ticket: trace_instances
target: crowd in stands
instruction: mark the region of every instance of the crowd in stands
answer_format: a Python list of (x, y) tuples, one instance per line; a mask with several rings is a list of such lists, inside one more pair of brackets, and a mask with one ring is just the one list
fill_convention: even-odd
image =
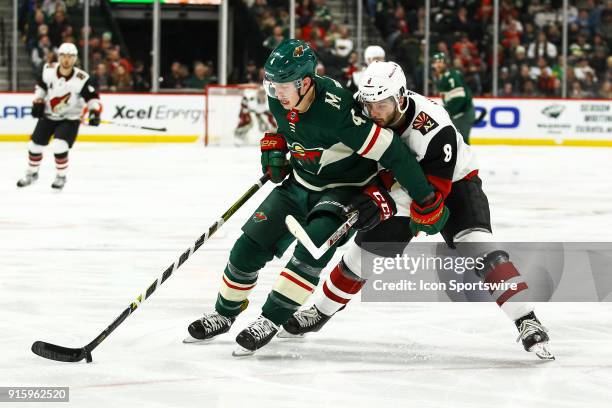
[[(498, 96), (560, 97), (563, 73), (562, 32), (562, 0), (500, 0), (500, 7)], [(475, 95), (491, 95), (493, 58), (493, 0), (431, 0), (430, 53), (445, 52), (450, 65), (461, 71)], [(569, 24), (567, 86), (569, 98), (612, 98), (612, 0), (572, 0), (569, 9)], [(389, 57), (402, 65), (407, 75), (410, 88), (421, 92), (423, 88), (425, 13), (423, 0), (363, 0), (367, 14), (380, 33)], [(309, 42), (321, 59), (317, 71), (348, 85), (353, 73), (360, 68), (354, 42), (355, 33), (334, 19), (325, 0), (296, 0), (296, 37)], [(39, 72), (43, 64), (56, 59), (55, 50), (63, 42), (74, 42), (83, 50), (83, 30), (73, 26), (69, 17), (71, 8), (80, 7), (77, 0), (22, 0), (20, 9), (24, 42), (31, 57), (33, 72)], [(89, 32), (89, 58), (90, 74), (102, 91), (149, 91), (151, 82), (150, 75), (142, 61), (130, 61), (109, 31), (101, 33)], [(286, 0), (242, 0), (255, 20), (262, 38), (261, 46), (267, 53), (289, 36), (289, 16)], [(201, 89), (217, 81), (213, 62), (196, 61), (187, 64), (175, 60), (161, 76), (160, 87), (170, 89)], [(230, 75), (234, 83), (260, 83), (263, 79), (263, 62), (249, 59), (246, 65)], [(433, 80), (429, 89), (435, 91)]]
[[(561, 97), (563, 71), (562, 40), (562, 0), (500, 0), (500, 17), (498, 95), (502, 96)], [(451, 65), (462, 72), (475, 95), (490, 95), (492, 90), (493, 44), (493, 0), (432, 0), (431, 19), (431, 53), (445, 52)], [(569, 98), (610, 98), (612, 79), (612, 0), (576, 0), (569, 2), (568, 53), (567, 87)], [(367, 10), (385, 41), (390, 54), (408, 70), (412, 87), (422, 89), (423, 68), (424, 8), (422, 0), (367, 0)]]
[[(354, 71), (360, 68), (357, 64), (358, 58), (352, 36), (347, 27), (335, 21), (325, 0), (297, 0), (296, 5), (296, 28), (295, 37), (309, 42), (316, 51), (319, 57), (318, 73), (332, 77), (344, 84), (349, 82)], [(286, 1), (274, 0), (244, 0), (249, 7), (250, 12), (256, 19), (264, 38), (263, 45), (268, 51), (272, 50), (283, 40), (289, 38), (289, 17)], [(260, 83), (263, 79), (263, 68), (256, 65), (254, 61), (249, 61), (247, 66), (240, 78), (240, 82)]]
[[(38, 75), (45, 63), (57, 61), (57, 49), (62, 43), (67, 42), (76, 44), (79, 50), (79, 60), (82, 61), (85, 37), (84, 27), (79, 28), (72, 23), (70, 16), (82, 14), (82, 10), (76, 0), (23, 0), (21, 4), (20, 10), (23, 23), (22, 32), (25, 45), (30, 56), (34, 75)], [(89, 35), (89, 63), (91, 79), (102, 92), (124, 91), (148, 91), (150, 87), (150, 76), (145, 70), (142, 61), (130, 61), (124, 54), (120, 46), (113, 41), (113, 33), (105, 30), (101, 35), (90, 30)]]

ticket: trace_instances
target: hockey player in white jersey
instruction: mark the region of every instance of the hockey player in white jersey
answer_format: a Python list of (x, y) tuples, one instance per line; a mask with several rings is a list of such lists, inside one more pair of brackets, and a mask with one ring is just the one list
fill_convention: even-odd
[[(485, 266), (477, 275), (486, 282), (494, 283), (512, 280), (517, 284), (516, 289), (492, 293), (495, 301), (519, 329), (519, 338), (527, 351), (533, 351), (542, 359), (553, 359), (546, 346), (549, 339), (546, 330), (535, 316), (532, 304), (520, 300), (525, 299), (529, 288), (505, 251), (498, 249), (492, 241), (489, 206), (479, 177), (476, 159), (469, 145), (465, 144), (443, 107), (424, 97), (407, 90), (405, 77), (400, 66), (392, 62), (376, 62), (367, 67), (357, 95), (366, 115), (372, 118), (380, 127), (389, 127), (398, 133), (415, 154), (429, 182), (437, 189), (450, 211), (450, 217), (441, 233), (448, 245), (454, 247), (456, 243), (461, 256), (483, 256)], [(382, 216), (384, 209), (372, 200), (363, 202), (357, 227), (361, 229), (340, 262), (332, 271), (315, 297), (315, 303), (311, 308), (297, 312), (283, 327), (291, 336), (319, 330), (336, 312), (344, 307), (361, 289), (371, 272), (362, 269), (361, 263), (363, 246), (376, 256), (391, 257), (401, 254), (415, 234), (410, 228), (409, 210), (411, 199), (402, 189), (391, 189), (391, 195), (398, 209), (397, 215), (388, 219)], [(475, 251), (474, 245), (478, 253), (466, 254), (460, 252), (462, 248)], [(460, 245), (474, 242), (478, 244)], [(377, 219), (386, 219), (379, 223)]]
[(29, 164), (25, 176), (17, 182), (17, 187), (25, 187), (30, 185), (38, 179), (38, 170), (42, 160), (44, 147), (48, 145), (52, 136), (55, 136), (52, 144), (55, 160), (57, 173), (51, 187), (56, 190), (62, 190), (66, 182), (66, 176), (68, 165), (68, 154), (76, 139), (84, 107), (86, 102), (89, 113), (89, 125), (97, 127), (100, 123), (101, 106), (97, 90), (93, 86), (88, 74), (75, 66), (78, 53), (75, 45), (71, 43), (63, 43), (58, 50), (58, 63), (45, 64), (35, 87), (35, 97), (32, 108), (32, 116), (38, 119), (37, 123), (28, 146)]
[(353, 72), (347, 84), (347, 88), (353, 91), (353, 92), (357, 91), (360, 81), (367, 67), (371, 64), (376, 61), (385, 61), (386, 55), (384, 50), (381, 46), (375, 45), (370, 45), (365, 49), (364, 54), (364, 59), (365, 65), (360, 70)]

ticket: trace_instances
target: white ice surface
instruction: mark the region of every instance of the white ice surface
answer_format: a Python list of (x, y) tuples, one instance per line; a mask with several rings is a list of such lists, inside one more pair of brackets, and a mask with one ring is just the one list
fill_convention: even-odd
[[(81, 407), (359, 407), (612, 407), (612, 308), (609, 303), (541, 304), (536, 311), (550, 331), (556, 362), (542, 362), (515, 343), (516, 329), (493, 304), (390, 303), (378, 304), (354, 302), (321, 332), (303, 340), (276, 340), (251, 358), (231, 358), (235, 334), (257, 315), (285, 259), (272, 261), (263, 271), (249, 308), (228, 334), (207, 345), (183, 345), (187, 325), (213, 306), (222, 270), (242, 224), (271, 186), (264, 188), (93, 353), (93, 364), (45, 361), (30, 351), (32, 341), (43, 340), (70, 347), (83, 346), (96, 336), (233, 202), (260, 175), (258, 149), (204, 148), (199, 145), (78, 144), (72, 152), (67, 186), (60, 195), (49, 188), (54, 174), (51, 152), (46, 153), (38, 184), (19, 191), (14, 185), (26, 166), (26, 143), (0, 144), (0, 386), (71, 386), (70, 406)], [(489, 200), (497, 240), (611, 241), (612, 237), (612, 150), (580, 148), (476, 147)]]

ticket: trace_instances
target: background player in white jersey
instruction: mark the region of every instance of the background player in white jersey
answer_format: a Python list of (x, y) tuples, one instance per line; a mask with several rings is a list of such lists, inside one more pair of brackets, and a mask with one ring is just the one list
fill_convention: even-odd
[(380, 46), (376, 45), (372, 45), (367, 47), (364, 51), (364, 58), (365, 66), (361, 69), (353, 73), (347, 85), (348, 88), (353, 91), (357, 91), (360, 81), (360, 79), (365, 71), (366, 68), (375, 61), (385, 61), (386, 55), (384, 49)]
[[(462, 256), (483, 257), (485, 267), (476, 274), (486, 282), (495, 283), (513, 280), (517, 285), (516, 290), (509, 289), (501, 293), (495, 292), (494, 300), (517, 326), (524, 348), (528, 351), (535, 351), (540, 358), (553, 358), (546, 348), (549, 337), (535, 315), (531, 303), (524, 302), (528, 287), (506, 253), (493, 244), (488, 201), (483, 191), (474, 154), (453, 125), (449, 116), (443, 107), (424, 97), (407, 90), (405, 77), (400, 66), (392, 62), (375, 62), (367, 68), (357, 94), (366, 115), (373, 119), (378, 126), (390, 128), (400, 135), (416, 156), (428, 180), (435, 188), (450, 210), (450, 217), (441, 232), (446, 242)], [(361, 262), (364, 243), (375, 256), (392, 257), (402, 253), (415, 234), (410, 227), (409, 210), (411, 199), (402, 189), (392, 189), (391, 194), (398, 208), (398, 214), (367, 230), (360, 231), (340, 262), (333, 270), (316, 296), (314, 307), (298, 312), (283, 326), (287, 332), (296, 335), (318, 330), (360, 290), (371, 272), (362, 269)], [(364, 201), (361, 212), (365, 214), (376, 208), (376, 203)]]
[(37, 180), (39, 167), (42, 160), (44, 147), (48, 145), (52, 135), (54, 138), (52, 144), (56, 163), (57, 175), (51, 187), (59, 191), (65, 186), (68, 163), (68, 154), (76, 139), (84, 106), (86, 101), (89, 114), (89, 125), (96, 126), (100, 124), (101, 105), (97, 91), (91, 82), (87, 73), (75, 66), (78, 52), (76, 46), (71, 43), (63, 43), (58, 50), (58, 63), (45, 64), (35, 87), (35, 98), (32, 109), (32, 117), (39, 118), (28, 145), (29, 165), (25, 176), (16, 183), (18, 187), (28, 186)]

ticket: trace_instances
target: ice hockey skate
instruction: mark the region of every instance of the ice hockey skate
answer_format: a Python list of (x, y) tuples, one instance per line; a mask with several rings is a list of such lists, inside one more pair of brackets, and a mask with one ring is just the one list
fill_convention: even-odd
[(314, 305), (307, 309), (296, 312), (287, 322), (282, 325), (283, 330), (278, 333), (279, 338), (302, 338), (306, 333), (319, 331), (327, 322), (332, 317), (326, 315), (321, 312)]
[(32, 173), (28, 172), (25, 176), (17, 181), (17, 187), (22, 188), (30, 185), (34, 183), (38, 180), (38, 173)]
[(184, 344), (203, 343), (211, 340), (215, 337), (228, 331), (236, 318), (230, 318), (223, 316), (216, 312), (205, 314), (203, 317), (191, 323), (188, 327), (188, 331), (190, 335), (183, 340)]
[(519, 335), (517, 338), (517, 342), (521, 341), (525, 350), (529, 352), (534, 352), (540, 359), (547, 360), (555, 360), (554, 355), (549, 351), (548, 346), (549, 337), (547, 333), (547, 329), (540, 323), (533, 312), (532, 312), (517, 320), (515, 323), (519, 331)]
[(57, 175), (51, 186), (55, 191), (62, 191), (66, 183), (66, 176)]
[(248, 326), (238, 334), (236, 341), (240, 347), (233, 351), (232, 355), (236, 357), (248, 356), (254, 354), (256, 350), (268, 344), (273, 337), (278, 333), (278, 326), (268, 319), (263, 316), (259, 316), (259, 318)]

